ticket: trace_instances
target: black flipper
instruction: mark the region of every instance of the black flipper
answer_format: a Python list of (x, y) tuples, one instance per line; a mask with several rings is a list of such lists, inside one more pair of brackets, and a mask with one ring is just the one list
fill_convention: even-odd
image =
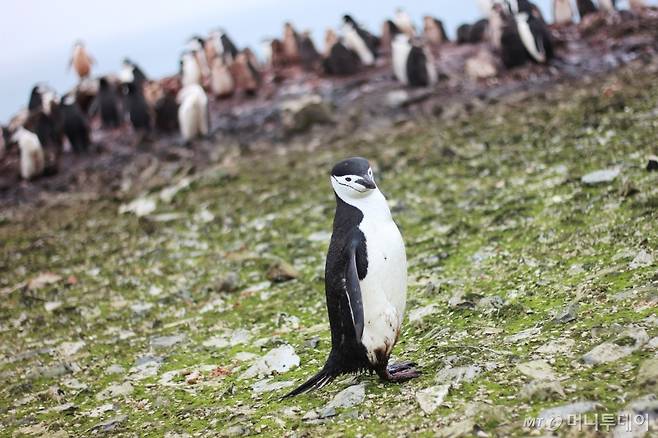
[(347, 249), (347, 255), (348, 259), (347, 268), (345, 276), (346, 283), (345, 288), (354, 327), (356, 339), (360, 341), (362, 337), (364, 328), (364, 318), (363, 303), (359, 281), (359, 270), (357, 264), (357, 248), (359, 248), (359, 241), (356, 238)]

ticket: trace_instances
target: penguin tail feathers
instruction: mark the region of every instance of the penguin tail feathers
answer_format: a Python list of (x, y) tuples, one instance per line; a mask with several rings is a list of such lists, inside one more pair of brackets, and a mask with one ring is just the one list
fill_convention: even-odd
[(321, 388), (328, 384), (336, 378), (340, 373), (331, 368), (325, 366), (322, 370), (303, 384), (283, 397), (283, 399), (289, 398)]

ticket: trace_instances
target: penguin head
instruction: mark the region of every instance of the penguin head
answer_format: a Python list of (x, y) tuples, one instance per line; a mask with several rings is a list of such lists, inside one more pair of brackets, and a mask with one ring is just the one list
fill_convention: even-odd
[(374, 178), (371, 166), (367, 159), (359, 157), (354, 157), (342, 161), (336, 164), (331, 171), (331, 183), (336, 195), (345, 200), (347, 199), (362, 198), (367, 196), (376, 191), (377, 187)]

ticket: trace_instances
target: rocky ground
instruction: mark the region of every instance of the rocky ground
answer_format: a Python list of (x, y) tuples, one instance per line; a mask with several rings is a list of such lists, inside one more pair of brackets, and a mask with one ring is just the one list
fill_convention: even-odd
[[(613, 74), (556, 86), (540, 94), (512, 93), (503, 101), (446, 116), (404, 119), (361, 135), (274, 150), (265, 156), (225, 157), (201, 172), (159, 161), (150, 172), (124, 173), (125, 197), (71, 195), (45, 208), (5, 208), (0, 221), (0, 376), (0, 429), (5, 436), (170, 436), (458, 436), (597, 435), (641, 436), (648, 427), (656, 434), (658, 414), (658, 277), (655, 270), (658, 253), (658, 173), (647, 170), (647, 157), (658, 152), (658, 63), (637, 61)], [(324, 305), (323, 268), (334, 204), (327, 173), (336, 160), (359, 153), (375, 162), (377, 179), (389, 199), (407, 244), (410, 282), (407, 319), (394, 356), (418, 362), (424, 375), (403, 385), (383, 384), (374, 375), (348, 376), (315, 393), (283, 401), (279, 397), (319, 369), (330, 347), (328, 325)], [(610, 421), (623, 413), (632, 414), (630, 428)]]

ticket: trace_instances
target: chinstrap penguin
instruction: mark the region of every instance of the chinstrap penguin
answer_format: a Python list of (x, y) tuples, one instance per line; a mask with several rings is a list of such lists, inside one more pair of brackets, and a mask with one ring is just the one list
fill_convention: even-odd
[(20, 127), (13, 135), (11, 139), (12, 143), (17, 143), (20, 151), (20, 173), (22, 178), (26, 180), (32, 180), (43, 174), (45, 169), (45, 156), (40, 142), (36, 134), (22, 127)]
[(389, 365), (389, 358), (399, 336), (406, 304), (407, 264), (403, 239), (393, 219), (386, 199), (375, 183), (371, 166), (366, 159), (357, 157), (342, 161), (333, 168), (330, 178), (337, 204), (331, 240), (326, 261), (325, 274), (326, 301), (331, 329), (332, 348), (325, 365), (319, 373), (285, 397), (290, 397), (325, 386), (341, 374), (365, 371), (375, 371), (383, 380), (397, 382), (410, 379), (420, 375), (412, 363)]
[(431, 53), (422, 46), (414, 44), (406, 34), (400, 32), (393, 28), (392, 55), (393, 72), (398, 81), (405, 85), (416, 87), (420, 87), (433, 86), (438, 81), (438, 75)]
[(60, 108), (63, 132), (68, 140), (72, 148), (75, 153), (87, 152), (91, 143), (90, 138), (90, 128), (79, 106), (76, 101), (74, 96), (67, 95), (61, 98)]
[(207, 95), (201, 86), (197, 84), (193, 84), (185, 87), (180, 91), (177, 99), (180, 105), (178, 109), (178, 117), (181, 134), (183, 140), (186, 144), (201, 136), (207, 136), (209, 133), (209, 124), (208, 101)]
[(343, 36), (343, 41), (346, 47), (357, 53), (362, 64), (366, 66), (374, 65), (377, 55), (377, 48), (379, 45), (379, 39), (375, 37), (364, 29), (349, 15), (343, 16), (343, 26), (342, 30)]
[(121, 124), (121, 116), (119, 108), (119, 98), (116, 90), (113, 84), (110, 83), (107, 78), (103, 77), (99, 79), (99, 91), (90, 109), (90, 114), (92, 117), (99, 113), (103, 128), (107, 129), (118, 128)]

